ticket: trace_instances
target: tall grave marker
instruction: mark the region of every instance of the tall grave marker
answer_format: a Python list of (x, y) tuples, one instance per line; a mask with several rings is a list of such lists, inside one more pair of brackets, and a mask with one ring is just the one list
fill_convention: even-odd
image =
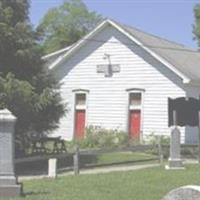
[(174, 127), (171, 132), (170, 145), (170, 156), (168, 160), (168, 166), (167, 164), (166, 169), (184, 169), (181, 157), (181, 149), (180, 136), (181, 134), (178, 128), (177, 127), (177, 114), (175, 110), (174, 109), (173, 114)]
[(0, 110), (0, 199), (3, 198), (7, 198), (19, 196), (21, 193), (21, 185), (17, 183), (17, 180), (15, 175), (14, 162), (14, 128), (16, 120), (16, 117), (12, 115), (12, 114), (9, 110), (5, 109), (4, 110)]

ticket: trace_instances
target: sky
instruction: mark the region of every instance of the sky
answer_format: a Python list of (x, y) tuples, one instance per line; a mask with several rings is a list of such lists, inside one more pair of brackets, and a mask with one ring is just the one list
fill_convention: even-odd
[[(196, 4), (200, 2), (200, 0), (83, 0), (89, 9), (89, 10), (94, 11), (103, 16), (114, 20), (140, 29), (147, 32), (179, 43), (192, 48), (197, 48), (196, 42), (192, 33), (194, 21), (193, 9)], [(40, 22), (42, 18), (49, 9), (58, 6), (62, 4), (63, 0), (31, 0), (30, 18), (33, 25), (36, 26)]]

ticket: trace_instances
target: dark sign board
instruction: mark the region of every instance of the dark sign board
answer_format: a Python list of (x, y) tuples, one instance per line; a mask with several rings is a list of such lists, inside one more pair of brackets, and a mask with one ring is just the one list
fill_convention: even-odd
[(176, 125), (181, 126), (187, 126), (185, 125), (194, 126), (198, 126), (199, 122), (198, 113), (200, 110), (200, 101), (199, 99), (191, 98), (186, 99), (185, 97), (181, 97), (181, 98), (172, 99), (168, 98), (168, 124), (169, 126), (173, 126), (174, 125), (173, 112), (174, 111), (176, 111)]

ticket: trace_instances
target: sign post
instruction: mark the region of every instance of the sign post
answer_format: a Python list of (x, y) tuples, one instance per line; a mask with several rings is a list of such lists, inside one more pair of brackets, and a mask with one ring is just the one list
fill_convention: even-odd
[(198, 111), (198, 161), (200, 165), (200, 111)]
[[(175, 124), (181, 126), (193, 126), (198, 127), (198, 138), (195, 140), (198, 140), (198, 161), (200, 165), (200, 98), (198, 99), (196, 99), (192, 97), (178, 97), (180, 98), (173, 99), (169, 98), (168, 101), (168, 123), (169, 127), (174, 125)], [(175, 110), (178, 114), (178, 119), (175, 119), (174, 116), (174, 112)]]

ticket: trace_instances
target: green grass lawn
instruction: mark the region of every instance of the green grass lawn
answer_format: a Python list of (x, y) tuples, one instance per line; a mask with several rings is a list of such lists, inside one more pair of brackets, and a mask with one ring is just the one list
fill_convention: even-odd
[(97, 159), (96, 164), (101, 164), (116, 163), (129, 162), (133, 161), (134, 162), (138, 161), (143, 161), (152, 159), (156, 159), (156, 157), (155, 155), (139, 152), (118, 152), (114, 153), (110, 153), (104, 154), (97, 156)]
[(101, 166), (109, 165), (122, 164), (131, 163), (140, 164), (146, 162), (144, 163), (157, 162), (158, 164), (158, 156), (151, 154), (143, 152), (135, 152), (128, 151), (124, 152), (121, 152), (105, 153), (97, 155), (81, 155), (80, 158), (80, 163), (82, 168), (86, 167)]
[(190, 184), (200, 184), (200, 165), (187, 165), (186, 170), (174, 171), (168, 171), (164, 170), (164, 167), (158, 167), (134, 171), (124, 172), (116, 172), (105, 174), (88, 175), (72, 176), (60, 177), (55, 180), (47, 179), (27, 181), (24, 182), (24, 189), (25, 197), (19, 198), (17, 199), (22, 200), (67, 200), (135, 200), (161, 200), (164, 195), (171, 190), (177, 187)]

